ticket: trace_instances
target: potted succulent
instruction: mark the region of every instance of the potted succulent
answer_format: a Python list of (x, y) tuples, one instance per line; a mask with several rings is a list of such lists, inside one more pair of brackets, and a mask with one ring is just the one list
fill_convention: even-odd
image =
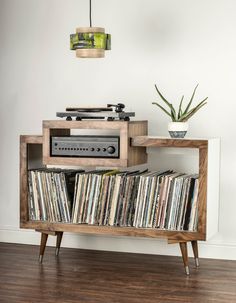
[(183, 109), (183, 103), (184, 97), (183, 95), (179, 104), (178, 109), (175, 109), (172, 103), (168, 102), (166, 98), (165, 98), (157, 87), (155, 84), (155, 86), (156, 90), (159, 96), (164, 102), (167, 105), (168, 109), (164, 108), (163, 106), (156, 102), (152, 102), (152, 104), (156, 105), (170, 117), (172, 121), (168, 125), (168, 130), (171, 137), (176, 138), (184, 138), (187, 132), (188, 128), (188, 122), (187, 122), (195, 113), (207, 103), (206, 101), (208, 97), (204, 98), (199, 104), (194, 107), (191, 108), (192, 103), (197, 89), (198, 85), (195, 87), (192, 95), (185, 109)]

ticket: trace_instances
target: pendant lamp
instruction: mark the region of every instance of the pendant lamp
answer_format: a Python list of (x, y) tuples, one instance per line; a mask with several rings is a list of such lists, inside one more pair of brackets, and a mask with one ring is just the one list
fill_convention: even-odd
[(76, 57), (81, 58), (103, 58), (105, 55), (105, 50), (111, 50), (111, 35), (105, 33), (105, 29), (100, 27), (92, 27), (91, 0), (89, 0), (89, 13), (90, 27), (80, 27), (76, 28), (76, 33), (70, 35), (70, 49), (76, 51)]

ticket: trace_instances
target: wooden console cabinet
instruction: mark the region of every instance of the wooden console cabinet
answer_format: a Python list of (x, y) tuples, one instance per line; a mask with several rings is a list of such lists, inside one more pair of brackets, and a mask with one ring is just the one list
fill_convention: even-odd
[[(25, 135), (20, 137), (20, 228), (33, 229), (41, 232), (40, 262), (42, 260), (48, 235), (53, 235), (57, 236), (56, 255), (59, 251), (63, 232), (73, 232), (87, 234), (92, 234), (140, 237), (161, 238), (167, 239), (169, 243), (179, 243), (183, 259), (186, 274), (189, 274), (188, 260), (187, 243), (191, 242), (195, 259), (196, 266), (199, 266), (198, 251), (197, 241), (204, 241), (208, 239), (216, 233), (218, 229), (219, 174), (219, 139), (177, 139), (153, 137), (146, 136), (147, 128), (146, 122), (119, 122), (93, 121), (89, 122), (73, 121), (45, 121), (43, 124), (43, 136), (27, 136)], [(41, 166), (54, 165), (65, 165), (82, 166), (86, 163), (85, 159), (75, 158), (70, 158), (50, 157), (49, 149), (50, 135), (55, 134), (67, 134), (71, 128), (79, 128), (103, 129), (110, 127), (120, 130), (121, 140), (121, 155), (120, 159), (89, 159), (89, 165), (98, 166), (124, 167), (136, 164), (145, 163), (146, 159), (146, 147), (158, 148), (167, 147), (197, 149), (199, 152), (199, 189), (198, 228), (197, 232), (164, 230), (147, 228), (121, 227), (89, 225), (85, 224), (59, 223), (55, 223), (39, 221), (30, 221), (28, 213), (28, 188), (27, 179), (28, 169)]]

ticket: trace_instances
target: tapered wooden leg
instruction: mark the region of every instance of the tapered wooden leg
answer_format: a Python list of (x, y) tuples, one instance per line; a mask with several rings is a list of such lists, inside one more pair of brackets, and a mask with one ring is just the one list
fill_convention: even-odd
[(39, 258), (39, 262), (42, 263), (45, 249), (48, 237), (48, 234), (42, 232), (41, 234), (41, 238), (40, 251)]
[(196, 267), (199, 267), (199, 260), (198, 249), (198, 245), (197, 241), (191, 241), (193, 252), (195, 260), (195, 263)]
[(179, 243), (182, 255), (184, 266), (186, 275), (187, 275), (191, 274), (189, 273), (188, 258), (187, 243), (188, 242), (181, 242)]
[(61, 244), (63, 233), (64, 232), (57, 232), (56, 234), (57, 238), (56, 243), (56, 256), (60, 255), (59, 254)]

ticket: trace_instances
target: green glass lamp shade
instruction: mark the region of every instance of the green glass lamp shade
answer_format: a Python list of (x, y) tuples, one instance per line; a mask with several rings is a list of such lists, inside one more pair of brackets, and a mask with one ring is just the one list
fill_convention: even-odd
[(104, 28), (92, 27), (81, 27), (76, 29), (76, 33), (70, 35), (70, 49), (76, 51), (76, 56), (80, 58), (101, 58), (105, 56), (105, 50), (110, 50), (111, 48), (111, 35), (105, 33), (105, 29)]

